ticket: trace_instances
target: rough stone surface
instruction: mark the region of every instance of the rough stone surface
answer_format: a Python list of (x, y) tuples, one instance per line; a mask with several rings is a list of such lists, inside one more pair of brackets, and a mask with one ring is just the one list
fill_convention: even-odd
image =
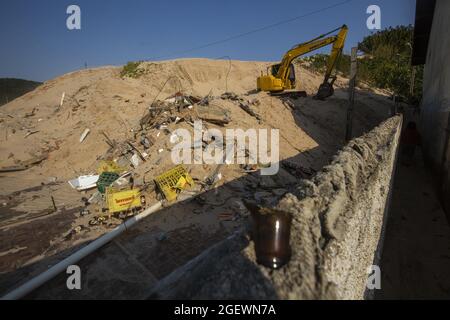
[(398, 146), (402, 120), (399, 115), (387, 120), (370, 132), (359, 138), (354, 139), (336, 155), (331, 164), (327, 166), (312, 179), (300, 181), (296, 192), (285, 195), (277, 205), (277, 209), (292, 212), (293, 216), (291, 235), (292, 257), (290, 262), (279, 270), (273, 271), (256, 264), (253, 245), (242, 232), (213, 247), (157, 284), (149, 295), (150, 298), (228, 299), (363, 299), (366, 292), (367, 269), (377, 260), (376, 254), (378, 250)]

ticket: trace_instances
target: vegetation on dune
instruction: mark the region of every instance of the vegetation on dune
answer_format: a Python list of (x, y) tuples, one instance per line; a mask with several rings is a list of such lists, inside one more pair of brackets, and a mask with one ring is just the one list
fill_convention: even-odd
[(123, 68), (120, 74), (121, 78), (123, 78), (127, 77), (136, 79), (146, 73), (146, 72), (145, 68), (142, 68), (141, 63), (142, 65), (142, 61), (138, 61), (136, 62), (128, 62)]
[[(359, 51), (364, 54), (358, 58), (358, 80), (361, 80), (379, 88), (387, 89), (403, 97), (410, 102), (415, 103), (421, 100), (422, 92), (423, 66), (411, 66), (413, 26), (398, 26), (388, 28), (365, 37), (359, 44)], [(300, 62), (307, 62), (306, 67), (312, 70), (321, 72), (325, 70), (328, 55), (322, 54), (312, 56), (301, 59)], [(347, 54), (343, 54), (336, 68), (336, 70), (345, 76), (349, 76), (350, 66), (350, 56)], [(412, 78), (414, 83), (412, 93), (410, 89)]]

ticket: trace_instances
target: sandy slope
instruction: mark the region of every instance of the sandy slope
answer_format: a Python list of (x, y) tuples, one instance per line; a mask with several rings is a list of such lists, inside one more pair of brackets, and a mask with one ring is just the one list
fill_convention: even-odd
[[(280, 99), (263, 93), (245, 95), (256, 87), (256, 78), (270, 63), (197, 59), (144, 63), (145, 73), (140, 79), (120, 78), (121, 67), (105, 67), (74, 72), (46, 82), (35, 90), (2, 107), (0, 113), (0, 168), (20, 164), (43, 154), (49, 156), (43, 162), (25, 171), (0, 174), (0, 224), (22, 221), (19, 228), (25, 228), (27, 217), (38, 215), (52, 206), (49, 198), (53, 195), (59, 210), (76, 210), (81, 204), (80, 199), (83, 195), (70, 188), (66, 181), (82, 174), (88, 174), (96, 171), (98, 160), (109, 149), (100, 131), (106, 132), (110, 138), (119, 141), (130, 139), (139, 128), (139, 122), (152, 102), (158, 99), (162, 100), (179, 91), (198, 96), (212, 95), (219, 96), (226, 91), (236, 93), (249, 100), (258, 99), (260, 104), (256, 109), (263, 120), (259, 121), (246, 113), (234, 102), (226, 100), (215, 101), (230, 113), (231, 121), (225, 128), (274, 128), (280, 130), (280, 160), (289, 159), (306, 168), (319, 170), (344, 143), (347, 94), (344, 89), (348, 81), (340, 78), (336, 83), (336, 95), (325, 101), (316, 101), (311, 98), (322, 81), (322, 77), (302, 69), (297, 70), (298, 88), (306, 91), (310, 97), (296, 100), (294, 109), (284, 105)], [(42, 238), (41, 247), (26, 246), (31, 240), (25, 236), (16, 241), (10, 238), (14, 228), (7, 228), (9, 241), (0, 247), (0, 270), (10, 270), (33, 260), (53, 245), (53, 254), (74, 244), (61, 241), (61, 237), (73, 226), (85, 224), (87, 220), (72, 213), (56, 232)], [(368, 131), (388, 115), (389, 101), (378, 92), (361, 91), (357, 97), (355, 116), (355, 135)], [(163, 134), (159, 136), (155, 128), (147, 133), (155, 139), (156, 143), (150, 150), (150, 160), (137, 169), (137, 174), (151, 178), (171, 168), (169, 136)], [(223, 169), (224, 183), (246, 176), (236, 164)], [(298, 180), (283, 169), (274, 180), (279, 188)], [(200, 166), (190, 168), (195, 176), (202, 179), (213, 170), (213, 166)], [(186, 212), (177, 221), (185, 224), (192, 219), (192, 212)], [(79, 142), (80, 135), (88, 127), (92, 131), (83, 143)], [(93, 238), (107, 230), (91, 230), (85, 238)], [(169, 125), (171, 131), (179, 127), (190, 127), (185, 123)], [(63, 106), (58, 108), (63, 91), (66, 97)], [(48, 227), (52, 226), (52, 217), (48, 217)], [(208, 127), (223, 129), (208, 123)], [(166, 151), (160, 153), (156, 152), (161, 148)], [(27, 133), (38, 131), (26, 137)], [(179, 226), (175, 221), (173, 228)], [(34, 114), (26, 116), (34, 110)]]

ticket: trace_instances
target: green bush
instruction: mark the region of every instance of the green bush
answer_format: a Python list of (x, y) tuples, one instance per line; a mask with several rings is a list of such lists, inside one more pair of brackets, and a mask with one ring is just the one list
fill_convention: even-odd
[[(371, 84), (376, 87), (390, 90), (410, 101), (420, 101), (422, 94), (423, 66), (418, 66), (412, 67), (410, 64), (413, 30), (413, 26), (399, 26), (394, 28), (389, 28), (370, 35), (364, 38), (359, 45), (359, 51), (365, 54), (358, 59), (358, 70), (357, 79), (362, 80)], [(322, 54), (312, 56), (300, 59), (309, 63), (308, 68), (314, 71), (321, 72), (325, 72), (328, 55)], [(350, 55), (343, 54), (337, 64), (336, 70), (346, 76), (349, 74), (350, 66)], [(415, 72), (414, 86), (413, 95), (410, 94), (410, 88), (412, 73)]]
[(130, 78), (138, 78), (144, 74), (145, 74), (145, 69), (141, 68), (139, 68), (142, 63), (142, 61), (137, 61), (139, 62), (128, 62), (123, 68), (120, 74), (121, 78), (129, 77)]

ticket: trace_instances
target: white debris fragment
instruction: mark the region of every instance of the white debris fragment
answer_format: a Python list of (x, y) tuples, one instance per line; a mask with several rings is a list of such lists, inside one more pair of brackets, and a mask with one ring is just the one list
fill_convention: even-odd
[(60, 109), (63, 105), (65, 97), (65, 92), (63, 92), (60, 102), (60, 107), (59, 105)]
[(95, 203), (100, 203), (102, 200), (102, 194), (98, 191), (96, 191), (88, 200), (88, 201), (90, 204)]
[(131, 158), (131, 162), (135, 169), (136, 168), (138, 167), (140, 163), (140, 159), (138, 154), (136, 152)]
[(81, 143), (85, 140), (87, 136), (90, 132), (90, 129), (86, 129), (81, 136), (79, 142), (80, 140), (80, 144)]
[(75, 179), (68, 181), (68, 182), (71, 186), (73, 188), (79, 191), (82, 191), (94, 188), (99, 178), (99, 175), (89, 175), (85, 176), (81, 176)]
[(125, 186), (129, 184), (129, 180), (128, 179), (124, 177), (120, 177), (111, 184), (112, 187), (118, 187), (120, 188)]

